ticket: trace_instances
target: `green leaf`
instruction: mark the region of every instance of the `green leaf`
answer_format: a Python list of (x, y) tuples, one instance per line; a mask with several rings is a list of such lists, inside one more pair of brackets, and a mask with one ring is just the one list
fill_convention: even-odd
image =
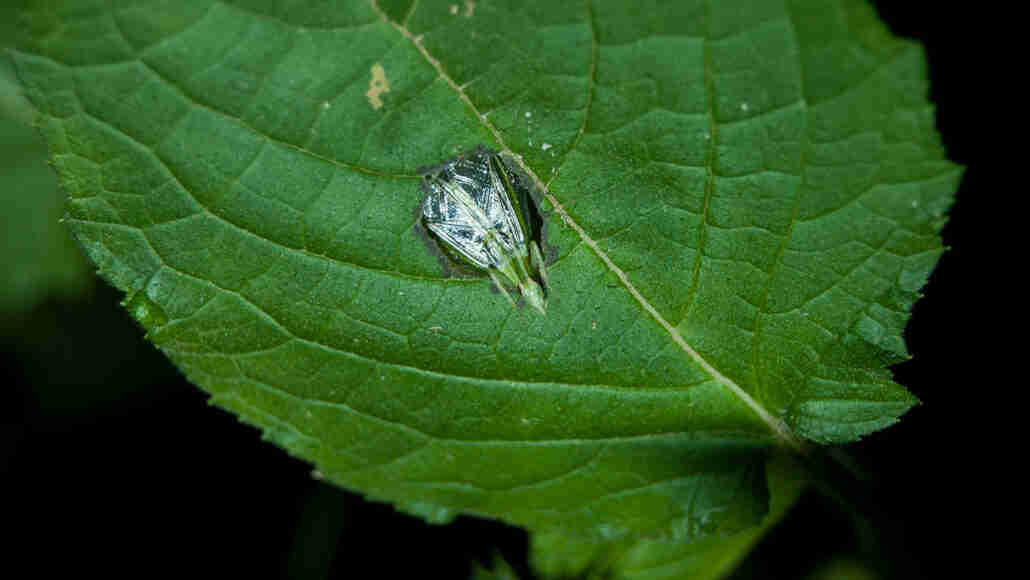
[[(15, 63), (32, 103), (44, 114), (43, 131), (68, 194), (71, 229), (157, 345), (220, 406), (234, 412), (338, 484), (441, 522), (459, 513), (479, 514), (584, 541), (652, 536), (685, 540), (730, 533), (762, 521), (768, 505), (764, 465), (770, 445), (801, 450), (805, 441), (848, 442), (896, 420), (916, 399), (892, 382), (886, 367), (907, 357), (900, 333), (917, 294), (942, 251), (938, 234), (961, 171), (944, 159), (926, 95), (925, 64), (920, 47), (892, 37), (863, 2), (717, 2), (448, 2), (194, 1), (42, 2), (27, 12)], [(483, 277), (450, 278), (417, 234), (418, 170), (478, 145), (512, 152), (544, 190), (545, 239), (551, 254), (547, 316), (510, 308)]]
[(533, 540), (533, 567), (545, 578), (566, 578), (577, 577), (616, 580), (653, 580), (683, 578), (702, 580), (720, 578), (733, 569), (752, 547), (782, 519), (798, 497), (806, 482), (800, 474), (805, 471), (785, 455), (778, 455), (769, 462), (768, 483), (772, 497), (769, 511), (760, 524), (728, 536), (715, 536), (688, 543), (656, 539), (629, 540), (618, 542), (588, 541), (564, 536), (560, 533), (534, 535)]
[(13, 73), (5, 62), (0, 62), (0, 201), (5, 209), (0, 215), (0, 299), (0, 333), (12, 332), (23, 333), (24, 316), (47, 298), (67, 299), (80, 297), (91, 290), (94, 278), (87, 261), (59, 220), (63, 212), (63, 195), (59, 190), (56, 178), (46, 164), (46, 146), (30, 125), (35, 112), (21, 94)]

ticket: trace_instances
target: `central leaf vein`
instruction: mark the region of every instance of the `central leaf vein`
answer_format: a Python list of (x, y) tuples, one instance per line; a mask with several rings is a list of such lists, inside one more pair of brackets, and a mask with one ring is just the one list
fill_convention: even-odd
[[(414, 36), (404, 25), (392, 21), (378, 6), (375, 0), (370, 0), (372, 7), (384, 21), (394, 26), (400, 34), (409, 40), (417, 50), (491, 134), (504, 151), (510, 154), (533, 181), (567, 226), (571, 227), (585, 244), (599, 257), (605, 265), (620, 281), (636, 302), (664, 328), (676, 345), (711, 377), (730, 391), (756, 413), (782, 444), (798, 451), (803, 451), (803, 445), (780, 418), (773, 415), (732, 379), (721, 373), (688, 344), (676, 328), (666, 320), (632, 283), (624, 271), (602, 250), (594, 239), (568, 213), (558, 199), (551, 194), (546, 185), (524, 161), (508, 147), (502, 134), (488, 119), (483, 117), (471, 99), (444, 69), (440, 61), (430, 54), (419, 37)], [(584, 119), (584, 128), (588, 120)]]

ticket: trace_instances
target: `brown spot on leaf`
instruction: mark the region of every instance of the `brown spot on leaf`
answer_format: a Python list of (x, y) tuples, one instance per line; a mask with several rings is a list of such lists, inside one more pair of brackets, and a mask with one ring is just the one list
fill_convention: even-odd
[(390, 91), (390, 87), (386, 75), (384, 68), (378, 62), (371, 67), (371, 76), (368, 89), (365, 94), (369, 102), (373, 109), (380, 109), (384, 104), (379, 95)]

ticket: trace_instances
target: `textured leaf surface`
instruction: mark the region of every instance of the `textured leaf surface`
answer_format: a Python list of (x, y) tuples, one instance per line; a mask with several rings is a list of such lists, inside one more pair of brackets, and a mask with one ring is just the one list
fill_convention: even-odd
[(804, 486), (805, 482), (797, 465), (785, 455), (780, 455), (769, 461), (768, 482), (771, 496), (769, 512), (760, 524), (728, 536), (715, 536), (688, 543), (656, 539), (630, 539), (615, 542), (589, 541), (565, 536), (560, 533), (538, 534), (533, 537), (533, 562), (535, 570), (544, 578), (574, 578), (621, 580), (668, 580), (686, 578), (693, 580), (711, 580), (722, 577), (734, 568), (753, 546), (781, 520), (798, 497)]
[[(440, 522), (459, 512), (484, 514), (533, 528), (609, 539), (640, 531), (688, 538), (759, 523), (768, 506), (763, 463), (769, 444), (797, 448), (801, 439), (844, 442), (888, 425), (915, 402), (885, 368), (906, 357), (901, 333), (909, 308), (942, 250), (937, 234), (960, 172), (943, 158), (927, 97), (921, 49), (893, 38), (861, 2), (469, 2), (163, 1), (49, 2), (29, 11), (16, 65), (34, 103), (46, 115), (42, 126), (70, 201), (71, 228), (160, 348), (214, 399), (340, 484)], [(547, 317), (508, 307), (483, 278), (450, 279), (414, 232), (418, 205), (417, 170), (477, 145), (510, 150), (549, 191), (543, 207), (552, 258)]]

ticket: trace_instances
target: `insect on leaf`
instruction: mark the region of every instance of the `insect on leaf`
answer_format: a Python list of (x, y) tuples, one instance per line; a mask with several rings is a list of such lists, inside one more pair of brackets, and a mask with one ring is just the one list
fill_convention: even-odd
[[(916, 401), (888, 370), (908, 356), (901, 331), (942, 250), (939, 233), (962, 171), (946, 159), (927, 94), (926, 60), (919, 45), (894, 37), (863, 0), (522, 2), (385, 1), (91, 2), (52, 0), (31, 3), (13, 59), (67, 195), (67, 225), (105, 279), (125, 293), (150, 340), (220, 407), (230, 410), (291, 453), (315, 464), (326, 480), (434, 521), (475, 513), (586, 545), (639, 538), (684, 542), (730, 534), (761, 523), (769, 510), (768, 449), (847, 443), (895, 423)], [(413, 210), (440, 246), (546, 315), (514, 316), (478, 281), (445, 276), (436, 259), (412, 238)], [(416, 168), (443, 161), (441, 151), (470, 151), (424, 177)], [(549, 213), (532, 214), (526, 190), (540, 194)], [(657, 546), (633, 553), (655, 563), (668, 552)], [(549, 263), (545, 270), (536, 245), (546, 228)], [(540, 187), (516, 183), (513, 162)]]
[(508, 296), (497, 273), (518, 289), (529, 304), (542, 314), (546, 314), (546, 299), (539, 281), (546, 277), (545, 267), (537, 240), (527, 237), (528, 230), (525, 203), (532, 203), (527, 196), (518, 194), (511, 183), (515, 177), (502, 158), (481, 148), (447, 162), (426, 175), (423, 184), (426, 196), (422, 204), (422, 212), (426, 227), (451, 249), (474, 265), (487, 270), (499, 289)]

